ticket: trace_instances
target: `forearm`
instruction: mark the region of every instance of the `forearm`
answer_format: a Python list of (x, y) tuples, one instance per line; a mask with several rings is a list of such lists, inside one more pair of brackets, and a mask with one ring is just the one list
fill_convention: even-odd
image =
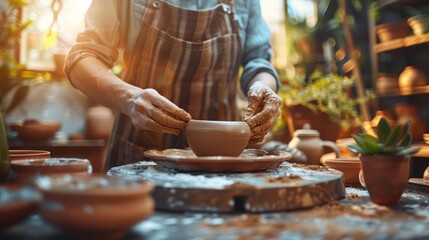
[(254, 74), (256, 75), (252, 78), (247, 86), (246, 93), (252, 85), (256, 82), (260, 82), (266, 85), (270, 88), (275, 92), (277, 92), (277, 81), (275, 77), (271, 74), (267, 72), (260, 72), (256, 74)]
[(70, 72), (70, 81), (76, 88), (80, 90), (90, 98), (95, 101), (121, 113), (127, 113), (128, 109), (128, 100), (143, 90), (125, 82), (114, 74), (100, 61), (92, 57), (86, 57), (77, 62)]

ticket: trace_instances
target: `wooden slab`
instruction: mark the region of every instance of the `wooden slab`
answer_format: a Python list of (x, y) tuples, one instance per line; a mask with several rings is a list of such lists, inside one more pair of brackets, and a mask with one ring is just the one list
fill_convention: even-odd
[(342, 173), (338, 171), (321, 166), (316, 166), (293, 164), (286, 162), (274, 170), (262, 172), (221, 174), (217, 173), (190, 173), (180, 172), (157, 165), (153, 162), (144, 162), (115, 167), (108, 171), (108, 175), (124, 178), (139, 179), (147, 179), (153, 181), (156, 186), (153, 194), (157, 209), (179, 211), (237, 212), (262, 212), (292, 210), (308, 208), (327, 203), (331, 201), (344, 198), (345, 191)]

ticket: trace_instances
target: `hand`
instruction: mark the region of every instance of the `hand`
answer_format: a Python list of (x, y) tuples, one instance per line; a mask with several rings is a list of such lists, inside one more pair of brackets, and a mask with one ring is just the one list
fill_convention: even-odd
[(128, 106), (128, 111), (127, 115), (131, 118), (132, 123), (135, 128), (164, 133), (168, 133), (178, 135), (182, 129), (183, 130), (187, 123), (191, 118), (190, 114), (178, 107), (173, 103), (153, 89), (145, 89), (129, 99)]
[(269, 87), (265, 84), (258, 81), (256, 81), (250, 88), (248, 92), (248, 105), (243, 117), (249, 126), (252, 133), (249, 143), (254, 143), (261, 142), (265, 136), (272, 127), (276, 119), (280, 114), (280, 107), (282, 103), (282, 99)]

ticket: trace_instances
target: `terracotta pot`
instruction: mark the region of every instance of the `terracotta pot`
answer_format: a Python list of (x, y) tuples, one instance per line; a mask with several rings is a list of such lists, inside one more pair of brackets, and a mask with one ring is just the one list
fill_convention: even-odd
[(356, 186), (360, 185), (359, 178), (359, 172), (361, 169), (361, 163), (358, 157), (338, 157), (340, 158), (326, 159), (324, 161), (324, 165), (330, 168), (332, 168), (340, 171), (343, 172), (344, 176), (344, 181), (346, 185)]
[(336, 141), (342, 133), (341, 126), (331, 120), (327, 114), (323, 113), (315, 113), (309, 109), (301, 105), (297, 104), (288, 103), (284, 110), (288, 112), (286, 116), (287, 125), (290, 133), (293, 134), (297, 130), (303, 128), (305, 124), (308, 124), (312, 127), (310, 128), (318, 131), (321, 139), (329, 141)]
[(153, 212), (154, 206), (154, 202), (151, 195), (154, 185), (148, 181), (140, 182), (124, 180), (107, 176), (95, 175), (80, 176), (58, 175), (59, 176), (44, 177), (38, 178), (36, 182), (42, 194), (43, 198), (39, 205), (39, 209), (41, 216), (49, 222), (62, 228), (70, 232), (73, 237), (77, 239), (122, 239), (128, 230), (135, 224), (147, 217)]
[(242, 121), (219, 121), (197, 120), (190, 120), (185, 129), (185, 135), (188, 143), (193, 152), (198, 156), (231, 156), (236, 157), (240, 155), (248, 144), (251, 134), (250, 129), (246, 122)]
[(391, 205), (399, 202), (407, 184), (409, 178), (410, 160), (410, 156), (377, 155), (360, 155), (362, 170), (364, 181), (372, 201), (375, 203), (382, 205)]
[(21, 160), (26, 159), (43, 159), (50, 158), (51, 154), (49, 151), (41, 150), (9, 150), (9, 161)]
[(412, 66), (407, 66), (399, 76), (399, 87), (402, 88), (409, 88), (426, 85), (427, 82), (427, 78), (423, 72), (417, 68)]
[(385, 93), (399, 88), (398, 76), (394, 74), (390, 74), (380, 73), (378, 76), (376, 83), (376, 88), (377, 92), (381, 93)]
[(306, 164), (320, 165), (320, 159), (324, 152), (324, 147), (329, 148), (336, 153), (336, 157), (340, 156), (339, 150), (335, 143), (330, 141), (324, 141), (320, 139), (320, 135), (318, 131), (311, 129), (299, 129), (294, 132), (292, 140), (289, 142), (288, 146), (292, 148), (296, 148), (301, 151), (306, 155), (307, 160)]
[(14, 124), (13, 129), (18, 132), (18, 137), (22, 140), (27, 142), (38, 141), (44, 141), (48, 140), (53, 137), (57, 131), (61, 128), (61, 124), (59, 122), (47, 120), (37, 120), (29, 119), (20, 124)]
[(408, 18), (407, 22), (412, 29), (414, 35), (418, 36), (423, 34), (429, 32), (429, 15), (427, 14), (420, 14), (422, 15), (418, 15)]
[(394, 106), (394, 107), (398, 120), (397, 122), (400, 124), (405, 124), (409, 119), (411, 123), (410, 129), (411, 135), (412, 133), (413, 140), (418, 141), (422, 140), (423, 135), (426, 131), (426, 122), (419, 115), (419, 114), (418, 110), (416, 106), (412, 104), (403, 103), (399, 103)]
[(390, 41), (396, 39), (405, 37), (411, 34), (411, 29), (409, 25), (405, 22), (402, 22), (398, 23), (389, 23), (381, 24), (376, 26), (376, 32), (380, 42), (385, 42)]
[(423, 176), (423, 180), (428, 183), (429, 183), (429, 167), (427, 167), (424, 172)]
[(87, 111), (85, 123), (86, 129), (86, 137), (89, 139), (108, 139), (111, 133), (113, 127), (114, 121), (114, 114), (112, 110), (104, 106), (100, 105), (95, 105), (97, 106), (90, 107)]
[(0, 229), (13, 225), (21, 221), (26, 218), (37, 209), (37, 202), (39, 199), (39, 195), (36, 191), (29, 187), (24, 187), (19, 184), (11, 183), (6, 184), (0, 184), (0, 224)]
[(11, 162), (11, 169), (15, 175), (14, 180), (18, 182), (31, 182), (33, 178), (40, 175), (44, 175), (64, 173), (77, 174), (81, 174), (85, 175), (92, 172), (92, 168), (90, 164), (89, 160), (85, 159), (71, 158), (51, 158), (47, 159), (34, 159), (16, 160)]

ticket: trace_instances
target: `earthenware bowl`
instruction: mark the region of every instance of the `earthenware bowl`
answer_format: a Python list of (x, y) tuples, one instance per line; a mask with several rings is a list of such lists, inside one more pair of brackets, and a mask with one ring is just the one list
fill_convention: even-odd
[(197, 120), (190, 120), (185, 130), (185, 135), (189, 145), (193, 152), (198, 156), (231, 156), (236, 157), (240, 155), (248, 144), (251, 134), (250, 129), (246, 122), (240, 121), (219, 121)]
[(43, 159), (50, 158), (51, 155), (49, 151), (41, 150), (9, 150), (9, 161), (21, 160), (26, 159)]
[(346, 185), (360, 185), (359, 178), (359, 172), (361, 169), (361, 165), (360, 161), (358, 157), (341, 157), (339, 158), (325, 159), (324, 163), (327, 167), (335, 169), (340, 171), (344, 173), (344, 180)]
[(28, 217), (31, 213), (35, 211), (37, 207), (37, 202), (40, 198), (38, 192), (33, 189), (29, 187), (24, 187), (19, 184), (11, 183), (6, 184), (0, 184), (0, 229), (8, 227), (21, 221)]
[(18, 137), (22, 140), (27, 142), (36, 141), (44, 141), (48, 140), (54, 136), (57, 131), (61, 128), (61, 124), (59, 122), (46, 120), (25, 120), (21, 125), (17, 124), (12, 128), (18, 133)]
[(85, 159), (73, 158), (50, 158), (46, 159), (34, 159), (16, 160), (11, 162), (11, 168), (13, 172), (14, 176), (14, 180), (18, 182), (31, 182), (34, 177), (41, 175), (56, 174), (62, 173), (81, 174), (85, 174), (92, 173), (92, 168), (90, 164), (89, 160)]
[(151, 195), (154, 185), (148, 181), (132, 181), (101, 175), (74, 176), (68, 175), (55, 175), (50, 176), (44, 176), (37, 178), (36, 185), (40, 191), (43, 197), (39, 205), (39, 210), (42, 217), (51, 223), (69, 231), (72, 236), (77, 239), (121, 239), (132, 226), (149, 216), (153, 212), (154, 206), (154, 202)]

